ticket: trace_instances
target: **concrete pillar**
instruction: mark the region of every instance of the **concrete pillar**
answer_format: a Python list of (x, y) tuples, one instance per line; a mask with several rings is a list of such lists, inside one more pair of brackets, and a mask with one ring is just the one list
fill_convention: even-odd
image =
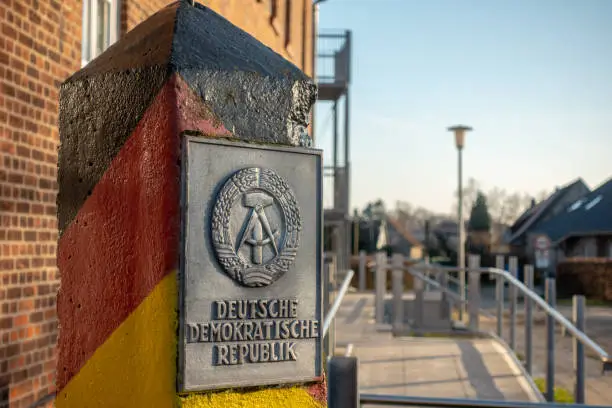
[(481, 301), (480, 284), (481, 274), (477, 271), (480, 267), (480, 255), (469, 255), (468, 262), (469, 273), (468, 294), (469, 329), (473, 331), (478, 331), (479, 327), (480, 307)]
[(380, 325), (384, 323), (384, 305), (385, 301), (384, 298), (386, 293), (387, 273), (387, 253), (383, 251), (376, 253), (375, 290), (375, 322)]
[(59, 232), (58, 257), (61, 285), (57, 301), (59, 325), (56, 407), (60, 408), (103, 407), (250, 406), (282, 407), (289, 401), (311, 407), (314, 398), (306, 388), (269, 388), (256, 391), (194, 394), (177, 398), (177, 346), (178, 272), (181, 266), (181, 179), (186, 135), (291, 147), (310, 146), (311, 141), (305, 130), (311, 107), (316, 97), (316, 87), (301, 71), (252, 37), (207, 8), (179, 0), (149, 18), (64, 83), (60, 94), (60, 126), (58, 218)]
[(403, 298), (404, 288), (404, 255), (396, 253), (392, 257), (392, 292), (393, 296), (392, 301), (392, 317), (391, 322), (394, 335), (401, 335), (404, 325), (404, 302)]

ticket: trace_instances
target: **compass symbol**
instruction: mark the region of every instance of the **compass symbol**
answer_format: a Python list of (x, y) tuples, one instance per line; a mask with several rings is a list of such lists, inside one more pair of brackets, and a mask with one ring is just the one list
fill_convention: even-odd
[(252, 260), (254, 264), (259, 265), (263, 263), (263, 248), (267, 245), (271, 245), (276, 257), (279, 252), (276, 240), (280, 235), (278, 230), (272, 231), (269, 220), (265, 212), (265, 207), (272, 205), (274, 201), (272, 197), (268, 196), (264, 193), (256, 192), (247, 192), (244, 197), (244, 206), (251, 208), (250, 216), (244, 229), (237, 250), (239, 251), (245, 243), (253, 247), (252, 252)]

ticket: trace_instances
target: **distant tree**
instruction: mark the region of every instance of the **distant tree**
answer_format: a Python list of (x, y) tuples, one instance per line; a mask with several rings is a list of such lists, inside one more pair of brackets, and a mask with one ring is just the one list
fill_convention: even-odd
[[(499, 187), (494, 187), (486, 193), (487, 203), (491, 220), (492, 223), (510, 225), (526, 210), (531, 206), (533, 201), (537, 203), (546, 199), (550, 193), (545, 190), (538, 192), (534, 198), (530, 194), (517, 192), (511, 192)], [(476, 201), (479, 192), (482, 192), (481, 183), (471, 177), (463, 189), (463, 211), (466, 215), (471, 209), (472, 204)], [(457, 214), (457, 193), (455, 190), (455, 201), (453, 205), (453, 214)]]
[(364, 209), (363, 213), (363, 217), (367, 220), (379, 220), (383, 219), (386, 214), (386, 208), (384, 203), (380, 198), (378, 200), (368, 203)]
[(477, 194), (477, 197), (472, 207), (469, 220), (469, 229), (473, 231), (490, 231), (491, 225), (491, 218), (489, 214), (487, 203), (487, 198), (480, 190)]

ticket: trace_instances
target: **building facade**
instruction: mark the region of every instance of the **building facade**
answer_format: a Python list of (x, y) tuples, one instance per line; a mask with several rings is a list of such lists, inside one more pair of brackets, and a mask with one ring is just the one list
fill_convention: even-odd
[[(54, 393), (56, 362), (55, 344), (57, 340), (56, 293), (61, 283), (56, 264), (57, 224), (56, 215), (58, 131), (57, 127), (59, 86), (65, 79), (93, 59), (139, 23), (172, 2), (168, 0), (3, 0), (0, 6), (0, 166), (0, 331), (0, 408), (27, 407), (39, 400)], [(308, 0), (212, 0), (199, 2), (218, 12), (311, 75), (313, 64), (312, 2)]]

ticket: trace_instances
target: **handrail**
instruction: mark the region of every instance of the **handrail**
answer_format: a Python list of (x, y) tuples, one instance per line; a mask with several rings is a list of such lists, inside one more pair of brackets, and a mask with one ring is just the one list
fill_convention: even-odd
[(338, 294), (333, 304), (324, 320), (322, 336), (325, 337), (334, 318), (345, 295), (348, 290), (351, 281), (354, 274), (354, 270), (348, 270), (347, 274), (338, 292)]
[[(584, 333), (575, 327), (572, 323), (537, 294), (528, 288), (520, 281), (508, 272), (504, 270), (496, 268), (467, 268), (466, 266), (465, 270), (481, 273), (490, 273), (499, 275), (512, 284), (544, 310), (544, 312), (551, 316), (579, 341), (597, 354), (602, 362), (608, 364), (612, 363), (612, 359), (608, 353)], [(434, 268), (446, 272), (453, 272), (461, 270), (457, 267), (450, 267), (438, 266), (434, 267), (423, 262), (422, 264), (412, 265), (411, 268)]]
[[(580, 342), (597, 354), (605, 366), (612, 366), (612, 357), (602, 348), (584, 333), (578, 329), (564, 316), (551, 306), (540, 296), (528, 288), (520, 281), (508, 272), (504, 270), (496, 268), (468, 268), (450, 267), (426, 263), (420, 261), (402, 269), (409, 272), (411, 268), (418, 269), (434, 269), (446, 272), (458, 272), (462, 270), (480, 273), (491, 273), (500, 276), (507, 281), (512, 284), (544, 310), (544, 312), (550, 316), (560, 324)], [(385, 269), (396, 269), (398, 268), (390, 264), (385, 264)], [(367, 267), (372, 267), (376, 266), (376, 262), (370, 262)]]
[(574, 404), (569, 404), (517, 401), (501, 401), (474, 399), (442, 398), (437, 398), (414, 396), (384, 395), (367, 394), (359, 395), (360, 405), (367, 404), (374, 404), (378, 406), (408, 406), (450, 408), (469, 408), (473, 407), (480, 408), (577, 408), (581, 407), (596, 408), (610, 408), (609, 406), (605, 406)]

